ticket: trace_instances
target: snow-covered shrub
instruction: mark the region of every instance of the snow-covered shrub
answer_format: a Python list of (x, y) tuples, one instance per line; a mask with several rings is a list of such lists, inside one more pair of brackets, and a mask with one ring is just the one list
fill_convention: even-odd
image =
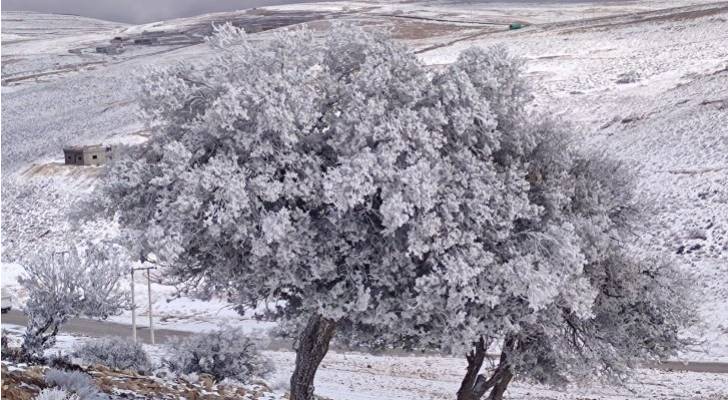
[(185, 374), (196, 373), (204, 373), (212, 376), (219, 381), (226, 378), (235, 379), (241, 382), (247, 382), (254, 377), (265, 377), (274, 370), (271, 361), (261, 354), (256, 343), (248, 337), (239, 329), (227, 328), (218, 331), (196, 334), (181, 340), (174, 344), (170, 358), (165, 361), (170, 369), (176, 372)]
[(46, 383), (50, 386), (55, 386), (75, 396), (80, 400), (106, 400), (110, 397), (100, 391), (89, 375), (78, 371), (64, 371), (52, 368), (46, 371), (45, 378)]
[(7, 330), (2, 328), (0, 336), (0, 347), (2, 351), (3, 356), (9, 348), (9, 334)]
[(64, 389), (56, 388), (46, 388), (41, 391), (33, 400), (80, 400), (77, 394), (70, 393)]
[(24, 357), (20, 350), (20, 348), (15, 346), (11, 345), (11, 338), (8, 332), (3, 328), (0, 348), (0, 352), (3, 360), (13, 361), (17, 361), (22, 362)]
[(132, 370), (140, 372), (149, 372), (151, 369), (151, 362), (146, 352), (141, 344), (126, 339), (115, 337), (96, 339), (82, 343), (74, 351), (72, 356), (80, 358), (84, 363), (93, 364), (100, 364), (118, 370)]
[(126, 304), (126, 295), (121, 289), (119, 280), (122, 273), (121, 267), (113, 259), (94, 251), (89, 251), (83, 260), (73, 246), (70, 251), (61, 253), (39, 254), (26, 263), (24, 274), (19, 278), (19, 282), (28, 293), (28, 300), (25, 306), (25, 311), (28, 316), (28, 327), (23, 337), (22, 352), (29, 357), (42, 357), (45, 350), (53, 346), (58, 329), (69, 317), (83, 315), (91, 317), (105, 318), (120, 312)]
[(621, 84), (635, 83), (636, 82), (640, 80), (640, 75), (638, 72), (634, 71), (630, 71), (618, 75), (616, 82), (616, 83)]

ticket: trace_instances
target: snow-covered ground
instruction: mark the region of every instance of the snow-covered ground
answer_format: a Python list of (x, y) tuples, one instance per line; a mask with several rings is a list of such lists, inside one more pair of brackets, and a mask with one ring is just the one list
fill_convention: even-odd
[[(414, 399), (431, 400), (448, 400), (453, 398), (465, 370), (465, 360), (460, 358), (412, 355), (408, 356), (380, 356), (357, 353), (343, 353), (329, 352), (322, 363), (316, 377), (316, 393), (334, 400), (410, 400)], [(628, 381), (616, 386), (594, 385), (583, 387), (575, 386), (557, 389), (516, 381), (509, 386), (507, 397), (512, 400), (583, 400), (588, 399), (611, 400), (658, 399), (725, 400), (728, 396), (728, 380), (721, 374), (658, 371), (649, 369), (638, 369)], [(295, 360), (295, 353), (288, 351), (264, 351), (265, 355), (272, 359), (276, 371), (267, 379), (269, 387), (282, 394), (288, 389), (288, 382)], [(80, 336), (59, 335), (57, 345), (47, 352), (68, 354), (80, 343), (90, 338)], [(158, 366), (169, 351), (168, 345), (144, 345), (154, 364)], [(8, 325), (12, 345), (18, 345), (24, 328)]]
[[(223, 13), (133, 27), (77, 17), (29, 13), (3, 13), (2, 38), (2, 285), (15, 286), (19, 265), (28, 254), (62, 245), (70, 232), (97, 231), (75, 225), (66, 214), (93, 189), (100, 167), (63, 167), (61, 147), (68, 144), (142, 142), (144, 134), (135, 103), (136, 79), (148, 69), (176, 62), (203, 62), (209, 53), (205, 45), (193, 43), (210, 23), (230, 19), (260, 27), (273, 27), (315, 18), (346, 19), (377, 29), (391, 27), (395, 36), (420, 54), (422, 60), (435, 68), (453, 61), (464, 48), (502, 43), (527, 59), (539, 107), (557, 113), (573, 123), (583, 146), (619, 157), (640, 172), (640, 192), (646, 202), (654, 206), (655, 215), (635, 239), (648, 250), (678, 259), (685, 267), (687, 279), (697, 278), (701, 293), (704, 330), (690, 333), (706, 341), (702, 349), (688, 354), (693, 359), (728, 361), (728, 4), (703, 1), (648, 1), (512, 3), (410, 2), (338, 2), (271, 7), (250, 12)], [(454, 373), (433, 372), (437, 379), (396, 375), (408, 371), (407, 360), (427, 371), (428, 365), (419, 358), (403, 358), (401, 372), (387, 366), (387, 359), (375, 359), (377, 373), (359, 365), (357, 373), (322, 369), (320, 388), (323, 394), (332, 396), (347, 385), (364, 385), (369, 374), (388, 382), (385, 389), (366, 398), (393, 392), (388, 398), (449, 398), (461, 369), (460, 361), (435, 360)], [(226, 302), (174, 298), (174, 288), (154, 283), (153, 300), (160, 327), (188, 330), (207, 330), (224, 322), (254, 330), (272, 326), (236, 314)], [(105, 56), (88, 50), (116, 36), (135, 37), (149, 30), (166, 31), (172, 38), (189, 34), (190, 43), (131, 47), (121, 56)], [(659, 397), (659, 391), (682, 390), (679, 398), (699, 397), (700, 379), (717, 380), (717, 376), (681, 375), (685, 386), (662, 382), (661, 373), (648, 372), (652, 388), (638, 393), (643, 397)], [(147, 302), (145, 277), (137, 275), (136, 290), (142, 322)], [(516, 20), (529, 24), (524, 30), (508, 31), (506, 25)], [(290, 353), (280, 353), (281, 371), (290, 368)], [(518, 398), (529, 398), (529, 386), (514, 386)], [(609, 398), (588, 390), (578, 393), (585, 398)], [(327, 22), (309, 22), (316, 29), (325, 29)], [(550, 391), (546, 398), (569, 398)], [(128, 323), (128, 313), (115, 320)], [(253, 34), (262, 40), (268, 33)]]

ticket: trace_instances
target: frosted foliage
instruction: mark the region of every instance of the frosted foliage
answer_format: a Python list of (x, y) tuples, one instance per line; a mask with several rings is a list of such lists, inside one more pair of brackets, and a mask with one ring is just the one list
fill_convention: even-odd
[(33, 400), (80, 400), (77, 395), (68, 393), (66, 390), (55, 388), (46, 388), (41, 391)]
[[(596, 289), (596, 296), (589, 303), (589, 314), (584, 315), (558, 301), (539, 314), (538, 319), (524, 326), (518, 336), (521, 344), (515, 353), (513, 363), (528, 376), (545, 383), (559, 384), (586, 378), (618, 378), (624, 375), (626, 368), (638, 361), (665, 359), (690, 343), (680, 337), (680, 331), (695, 322), (695, 298), (691, 295), (690, 280), (670, 260), (638, 255), (640, 251), (629, 246), (629, 241), (633, 240), (632, 227), (649, 214), (634, 199), (634, 178), (620, 163), (595, 156), (574, 159), (569, 172), (571, 177), (570, 206), (562, 210), (563, 218), (570, 218), (579, 237), (579, 248), (588, 261), (584, 268), (584, 283)], [(575, 296), (574, 292), (568, 291), (561, 296)]]
[[(520, 148), (501, 148), (498, 116), (491, 110), (484, 86), (496, 91), (504, 82), (515, 95), (525, 90), (522, 81), (470, 79), (468, 63), (458, 62), (448, 72), (431, 76), (413, 55), (384, 37), (341, 25), (323, 39), (304, 29), (283, 33), (264, 43), (250, 43), (242, 32), (226, 26), (211, 41), (221, 48), (218, 60), (204, 70), (185, 67), (158, 72), (145, 83), (144, 108), (154, 133), (148, 146), (116, 164), (105, 183), (100, 200), (107, 209), (120, 212), (120, 222), (163, 261), (170, 275), (202, 295), (225, 292), (234, 303), (251, 305), (261, 300), (283, 300), (282, 316), (316, 313), (334, 320), (389, 324), (393, 321), (457, 315), (462, 306), (486, 294), (494, 302), (503, 297), (479, 292), (462, 274), (482, 276), (502, 267), (494, 243), (512, 236), (516, 220), (539, 213), (528, 200), (525, 164), (519, 161), (499, 161), (494, 158), (513, 158), (533, 145), (524, 140)], [(431, 287), (461, 293), (436, 313), (423, 312), (442, 305), (432, 301)], [(482, 50), (468, 53), (473, 59), (518, 63), (497, 48), (484, 55)], [(549, 298), (531, 290), (534, 309)], [(527, 280), (522, 288), (510, 288), (513, 293), (529, 292)], [(523, 122), (518, 117), (502, 123), (515, 126)], [(467, 338), (477, 327), (462, 330)], [(567, 273), (559, 281), (569, 282)], [(507, 284), (503, 279), (492, 286)]]
[(235, 379), (244, 383), (253, 378), (266, 376), (273, 370), (272, 363), (264, 356), (260, 352), (255, 342), (246, 336), (238, 329), (227, 328), (222, 330), (208, 333), (197, 334), (176, 343), (171, 356), (166, 362), (172, 370), (182, 373), (204, 373), (209, 374), (217, 380), (228, 378)]
[(89, 375), (78, 371), (64, 371), (51, 368), (45, 372), (45, 380), (48, 385), (56, 386), (63, 391), (70, 393), (69, 399), (78, 400), (108, 400), (109, 396), (101, 392)]
[[(563, 375), (538, 376), (539, 360), (553, 362), (555, 375), (614, 356), (620, 339), (632, 358), (640, 344), (636, 338), (617, 338), (599, 342), (608, 321), (633, 324), (627, 331), (640, 329), (647, 319), (621, 320), (603, 300), (605, 282), (625, 289), (639, 282), (652, 292), (642, 297), (662, 315), (666, 303), (678, 311), (679, 301), (665, 298), (668, 279), (646, 281), (604, 273), (609, 253), (626, 260), (616, 242), (626, 241), (632, 207), (629, 186), (607, 174), (595, 176), (589, 160), (570, 151), (565, 127), (527, 112), (531, 96), (522, 75), (522, 62), (500, 47), (468, 50), (441, 72), (427, 71), (414, 55), (384, 37), (353, 27), (337, 25), (322, 38), (307, 30), (290, 30), (264, 42), (250, 42), (242, 31), (226, 25), (209, 41), (220, 56), (206, 68), (183, 66), (155, 72), (144, 84), (143, 108), (153, 134), (148, 144), (116, 163), (102, 186), (97, 204), (118, 216), (128, 237), (158, 256), (170, 278), (202, 296), (223, 293), (240, 307), (265, 301), (276, 302), (284, 333), (293, 333), (310, 314), (336, 321), (338, 339), (354, 346), (430, 348), (461, 352), (480, 338), (514, 337), (512, 366), (523, 374), (556, 383)], [(583, 339), (561, 350), (574, 320), (605, 348), (579, 358), (588, 344)], [(647, 329), (648, 339), (664, 341), (647, 352), (673, 350), (678, 344)], [(637, 275), (651, 264), (637, 259), (629, 271)], [(677, 313), (668, 328), (672, 331), (685, 322)], [(640, 299), (624, 297), (628, 308)]]
[(22, 349), (26, 355), (43, 356), (43, 351), (53, 346), (58, 329), (69, 317), (82, 315), (90, 317), (103, 318), (119, 313), (126, 304), (126, 295), (122, 292), (119, 281), (121, 274), (120, 266), (114, 260), (94, 251), (89, 251), (85, 258), (81, 258), (74, 247), (69, 251), (61, 253), (39, 254), (24, 264), (25, 270), (19, 281), (28, 294), (28, 300), (25, 306), (25, 311), (28, 316), (28, 327), (24, 335)]
[(140, 343), (135, 343), (129, 340), (115, 337), (98, 339), (85, 342), (75, 349), (73, 356), (77, 357), (87, 364), (100, 364), (118, 370), (131, 370), (143, 372), (147, 372), (151, 370), (151, 363), (147, 354)]

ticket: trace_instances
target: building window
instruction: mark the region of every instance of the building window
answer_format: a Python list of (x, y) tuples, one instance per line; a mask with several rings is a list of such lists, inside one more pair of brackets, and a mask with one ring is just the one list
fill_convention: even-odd
[(93, 155), (92, 158), (92, 159), (96, 160), (97, 159), (97, 155)]

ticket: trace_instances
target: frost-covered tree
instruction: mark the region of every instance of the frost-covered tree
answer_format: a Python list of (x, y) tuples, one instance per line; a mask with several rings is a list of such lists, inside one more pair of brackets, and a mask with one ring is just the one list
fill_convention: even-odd
[(667, 259), (642, 254), (642, 250), (632, 247), (639, 226), (649, 215), (634, 197), (635, 177), (620, 163), (600, 156), (576, 155), (569, 169), (569, 176), (568, 205), (557, 212), (552, 212), (548, 217), (570, 219), (579, 238), (579, 249), (585, 260), (583, 273), (595, 294), (588, 313), (580, 315), (559, 300), (540, 312), (536, 321), (524, 325), (516, 337), (516, 344), (511, 363), (514, 371), (527, 370), (527, 376), (543, 383), (558, 384), (589, 378), (622, 378), (627, 369), (637, 362), (657, 361), (673, 355), (690, 343), (679, 335), (684, 329), (695, 322), (695, 299), (685, 272)]
[[(413, 55), (382, 37), (340, 27), (325, 38), (315, 38), (311, 31), (288, 32), (263, 43), (248, 42), (243, 32), (226, 25), (210, 42), (221, 55), (207, 67), (174, 69), (156, 74), (147, 82), (144, 104), (153, 134), (146, 147), (116, 164), (99, 199), (110, 211), (120, 211), (120, 221), (134, 241), (156, 254), (168, 274), (202, 295), (226, 294), (229, 300), (240, 305), (254, 305), (261, 301), (278, 301), (280, 318), (298, 322), (297, 365), (290, 384), (293, 399), (311, 399), (315, 371), (325, 354), (337, 324), (360, 319), (397, 319), (394, 311), (408, 295), (396, 291), (419, 273), (418, 255), (408, 252), (405, 231), (420, 223), (410, 217), (426, 218), (426, 210), (435, 206), (434, 195), (449, 183), (432, 181), (433, 172), (447, 175), (461, 166), (439, 162), (448, 140), (439, 125), (445, 112), (427, 104), (432, 89), (428, 75)], [(454, 234), (450, 241), (475, 240), (475, 235)], [(422, 211), (410, 207), (415, 200)]]
[[(289, 31), (262, 42), (249, 41), (242, 31), (224, 25), (209, 42), (219, 55), (207, 64), (157, 71), (144, 85), (143, 105), (152, 134), (149, 143), (118, 161), (107, 175), (97, 201), (111, 215), (116, 214), (134, 251), (154, 252), (170, 279), (201, 296), (222, 295), (242, 307), (272, 301), (285, 333), (298, 335), (296, 367), (291, 378), (291, 399), (312, 399), (314, 374), (338, 328), (348, 342), (361, 346), (397, 346), (462, 350), (480, 343), (463, 386), (468, 390), (488, 386), (494, 399), (501, 395), (514, 373), (533, 374), (546, 364), (537, 362), (551, 341), (529, 342), (531, 331), (546, 335), (555, 332), (535, 329), (557, 309), (584, 322), (593, 320), (600, 287), (587, 272), (593, 259), (585, 242), (588, 232), (575, 217), (574, 199), (592, 204), (592, 185), (582, 189), (574, 172), (574, 158), (565, 148), (566, 138), (546, 123), (533, 123), (526, 110), (530, 96), (521, 74), (521, 62), (500, 48), (467, 51), (443, 73), (428, 72), (412, 53), (382, 36), (339, 25), (321, 39), (308, 30)], [(479, 378), (479, 349), (494, 340), (501, 341), (503, 364), (493, 379)], [(567, 322), (561, 318), (552, 329), (562, 329)], [(607, 207), (596, 201), (598, 211)]]
[[(595, 379), (621, 378), (636, 362), (663, 359), (674, 354), (688, 343), (678, 334), (694, 321), (694, 304), (688, 282), (674, 264), (664, 259), (642, 255), (628, 243), (634, 239), (635, 229), (647, 215), (634, 196), (634, 178), (622, 164), (603, 157), (569, 150), (568, 136), (563, 131), (564, 127), (531, 114), (530, 120), (542, 121), (509, 128), (522, 130), (519, 137), (528, 137), (533, 145), (525, 154), (529, 199), (540, 211), (527, 218), (519, 218), (512, 236), (498, 241), (494, 253), (498, 262), (491, 266), (481, 266), (464, 282), (453, 282), (440, 272), (427, 277), (428, 286), (417, 287), (423, 299), (413, 304), (420, 312), (415, 320), (402, 320), (394, 327), (375, 322), (348, 327), (343, 336), (355, 347), (401, 347), (459, 352), (472, 346), (467, 355), (468, 368), (458, 393), (458, 400), (501, 399), (513, 376), (552, 385)], [(501, 352), (495, 369), (488, 374), (480, 373), (489, 349)], [(451, 67), (456, 69), (473, 54), (466, 54)], [(507, 63), (498, 68), (514, 69), (517, 64)]]
[[(519, 184), (508, 185), (499, 195), (524, 200), (533, 212), (516, 213), (502, 223), (509, 228), (480, 234), (478, 246), (486, 250), (489, 258), (467, 259), (455, 268), (449, 265), (454, 247), (427, 247), (429, 269), (397, 290), (406, 293), (414, 286), (414, 297), (406, 304), (410, 312), (397, 314), (397, 322), (373, 319), (341, 322), (338, 327), (345, 341), (358, 348), (398, 347), (459, 352), (467, 351), (468, 369), (458, 394), (459, 399), (501, 398), (513, 375), (555, 385), (591, 377), (618, 378), (636, 361), (655, 360), (672, 355), (686, 344), (677, 334), (692, 322), (692, 305), (688, 288), (675, 266), (665, 260), (632, 255), (640, 252), (627, 246), (634, 238), (634, 227), (646, 216), (634, 197), (634, 178), (623, 165), (609, 159), (573, 150), (567, 126), (526, 111), (529, 93), (521, 71), (521, 62), (500, 48), (485, 50), (465, 50), (456, 62), (432, 78), (433, 83), (441, 85), (438, 102), (450, 105), (445, 114), (449, 126), (456, 126), (461, 109), (480, 103), (496, 123), (490, 134), (494, 150), (488, 158), (494, 170), (514, 177)], [(479, 374), (489, 348), (502, 352), (496, 369), (489, 375)], [(445, 82), (455, 81), (472, 89), (454, 100)], [(418, 243), (418, 231), (407, 231), (408, 243)], [(435, 214), (438, 223), (446, 218)]]
[(119, 313), (127, 302), (126, 294), (121, 290), (120, 281), (122, 270), (115, 260), (100, 252), (89, 251), (81, 258), (73, 245), (69, 251), (37, 255), (24, 264), (25, 270), (18, 283), (27, 291), (28, 299), (24, 309), (28, 317), (28, 323), (21, 348), (22, 353), (29, 357), (42, 357), (44, 351), (54, 345), (56, 336), (60, 327), (69, 317), (80, 316), (103, 318)]

